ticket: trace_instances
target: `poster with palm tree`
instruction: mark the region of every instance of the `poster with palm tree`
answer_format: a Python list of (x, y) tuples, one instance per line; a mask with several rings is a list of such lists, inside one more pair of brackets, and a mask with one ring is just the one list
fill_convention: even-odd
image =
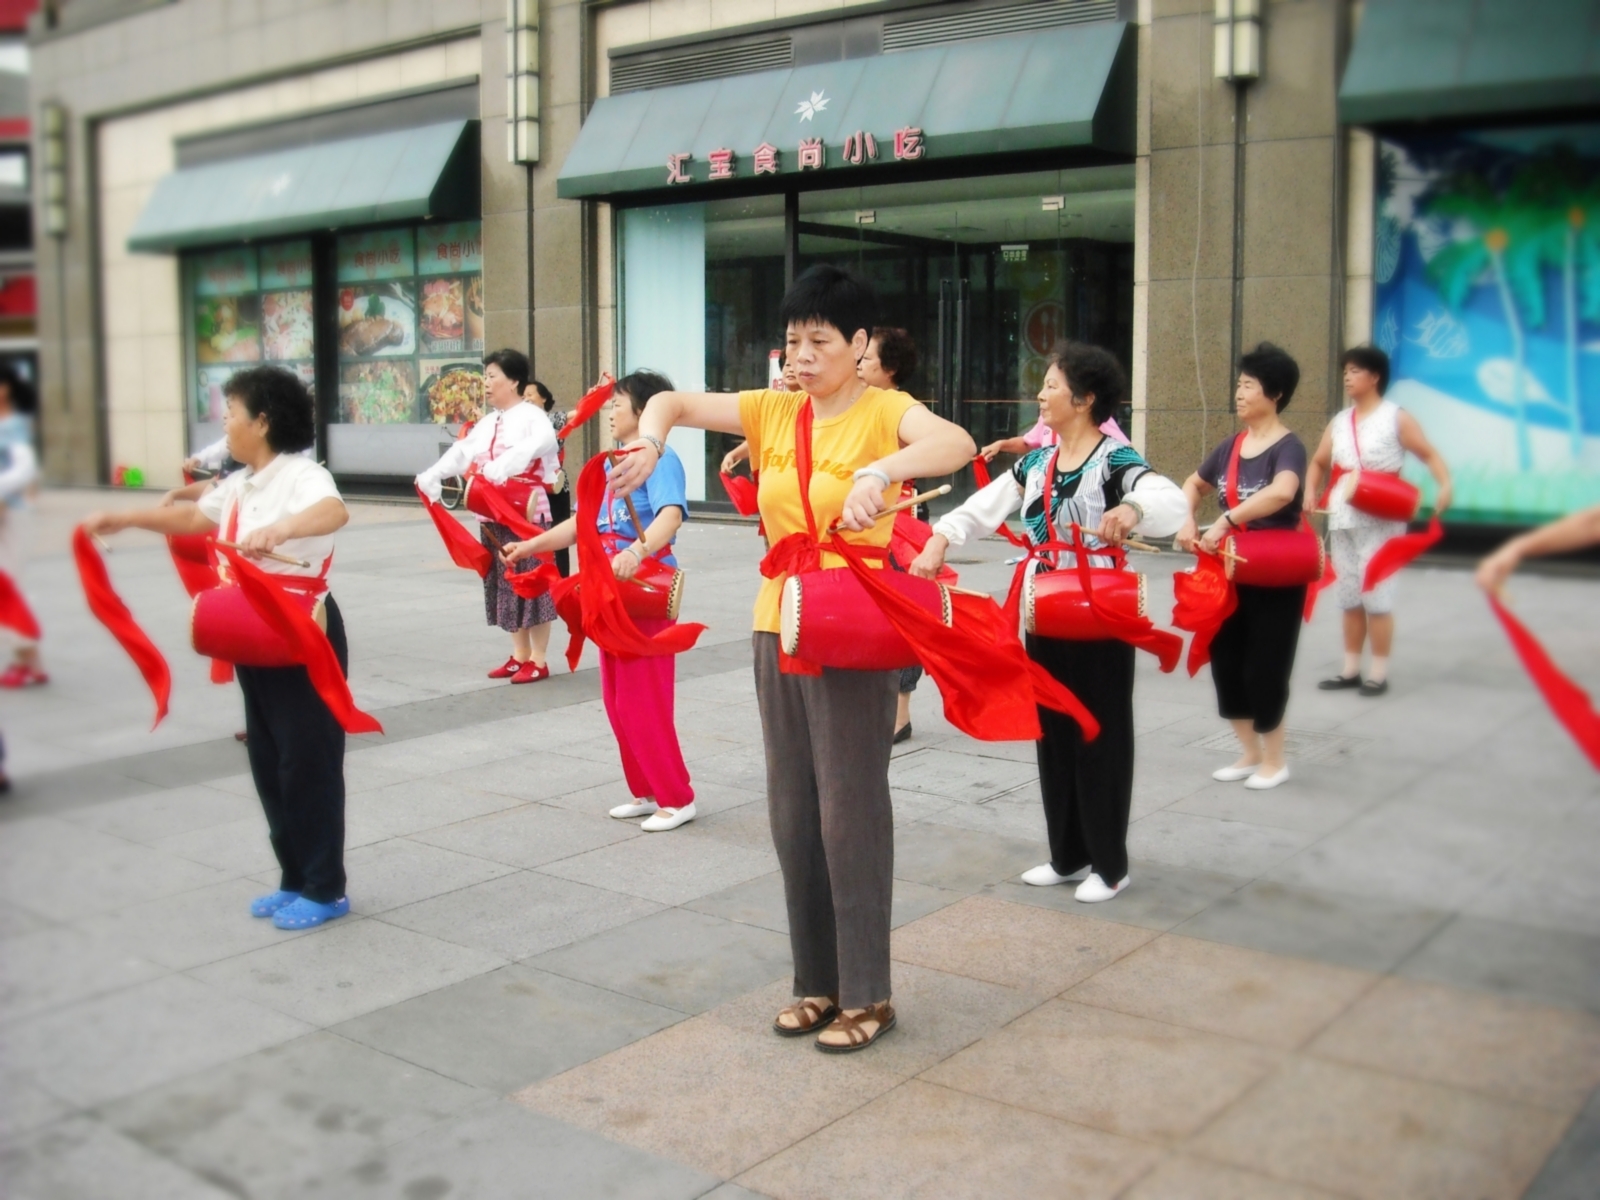
[(1540, 521), (1600, 500), (1600, 125), (1538, 129), (1434, 132), (1386, 137), (1380, 142), (1376, 194), (1374, 339), (1393, 359), (1392, 399), (1418, 416), (1457, 473), (1457, 499), (1450, 520), (1516, 524)]

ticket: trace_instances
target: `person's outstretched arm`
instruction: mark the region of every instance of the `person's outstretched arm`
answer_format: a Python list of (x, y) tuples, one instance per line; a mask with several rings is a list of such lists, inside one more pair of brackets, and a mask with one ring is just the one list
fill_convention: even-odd
[(1527, 558), (1548, 556), (1600, 544), (1600, 506), (1599, 504), (1513, 538), (1481, 562), (1476, 573), (1476, 581), (1486, 591), (1495, 592), (1501, 588), (1510, 574)]

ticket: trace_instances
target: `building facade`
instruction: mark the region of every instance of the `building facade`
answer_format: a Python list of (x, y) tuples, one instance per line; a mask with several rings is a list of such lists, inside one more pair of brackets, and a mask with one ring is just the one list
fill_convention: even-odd
[[(911, 391), (985, 441), (1026, 429), (1048, 347), (1062, 335), (1104, 344), (1126, 363), (1134, 386), (1122, 421), (1157, 467), (1181, 479), (1231, 427), (1232, 365), (1240, 349), (1269, 338), (1297, 356), (1304, 378), (1288, 419), (1309, 441), (1340, 403), (1335, 364), (1344, 344), (1384, 336), (1385, 160), (1378, 139), (1340, 117), (1340, 84), (1359, 24), (1396, 0), (1146, 0), (966, 0), (843, 5), (814, 0), (454, 0), (241, 5), (217, 0), (66, 0), (33, 21), (34, 110), (57, 104), (65, 119), (64, 226), (40, 268), (45, 460), (52, 479), (94, 483), (136, 464), (153, 485), (173, 483), (184, 454), (215, 434), (220, 385), (244, 362), (279, 361), (306, 376), (319, 399), (320, 451), (336, 474), (368, 486), (398, 485), (436, 454), (477, 400), (475, 363), (485, 347), (522, 347), (561, 402), (573, 399), (602, 372), (654, 367), (682, 386), (722, 390), (766, 385), (783, 338), (775, 314), (785, 282), (814, 261), (854, 265), (878, 284), (886, 323), (909, 329), (921, 352)], [(680, 432), (693, 498), (720, 499), (714, 470), (728, 442)]]

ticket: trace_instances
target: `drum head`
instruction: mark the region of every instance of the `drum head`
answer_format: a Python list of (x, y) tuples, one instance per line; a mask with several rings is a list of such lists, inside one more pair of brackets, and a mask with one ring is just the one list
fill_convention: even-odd
[(1035, 585), (1036, 573), (1031, 572), (1027, 575), (1024, 585), (1022, 602), (1024, 618), (1024, 626), (1026, 633), (1032, 634), (1036, 633), (1035, 608), (1036, 602)]
[(791, 576), (783, 583), (780, 606), (780, 644), (786, 654), (793, 655), (797, 652), (800, 627), (800, 613), (802, 598), (802, 591), (799, 576)]
[(685, 582), (685, 571), (678, 569), (673, 572), (667, 603), (668, 618), (674, 621), (678, 619)]

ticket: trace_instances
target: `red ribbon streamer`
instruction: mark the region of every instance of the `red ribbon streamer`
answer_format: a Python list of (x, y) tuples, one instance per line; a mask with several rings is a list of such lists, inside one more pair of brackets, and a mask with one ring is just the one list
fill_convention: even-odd
[(42, 634), (38, 622), (11, 576), (0, 570), (0, 627), (10, 628), (23, 638), (32, 641), (38, 640)]
[[(987, 462), (980, 454), (971, 461), (975, 480), (980, 490), (990, 485), (992, 481)], [(1012, 531), (1008, 525), (1002, 522), (998, 530), (1011, 544), (1026, 551), (1032, 548), (1026, 538)]]
[[(913, 516), (912, 511), (908, 510), (896, 514), (891, 534), (890, 555), (903, 569), (909, 571), (912, 563), (925, 547), (934, 532), (929, 524)], [(959, 574), (947, 565), (941, 565), (936, 581), (953, 586), (959, 583)]]
[(185, 591), (191, 598), (206, 590), (219, 586), (221, 582), (210, 554), (208, 536), (203, 534), (169, 535), (166, 539), (173, 562)]
[(251, 606), (288, 645), (297, 661), (304, 665), (313, 687), (346, 733), (383, 732), (382, 724), (356, 706), (332, 645), (310, 613), (287, 597), (284, 588), (239, 552), (226, 547), (217, 548), (228, 561), (235, 584), (240, 587)]
[[(1075, 564), (1082, 590), (1095, 617), (1115, 638), (1157, 656), (1162, 673), (1170, 673), (1175, 669), (1183, 651), (1183, 639), (1169, 630), (1157, 629), (1148, 617), (1130, 619), (1111, 609), (1096, 597), (1092, 584), (1092, 571), (1088, 561), (1090, 552), (1083, 543), (1080, 529), (1075, 523), (1072, 527)], [(1114, 557), (1121, 567), (1125, 562), (1126, 551), (1119, 547), (1093, 552)]]
[(615, 390), (615, 382), (609, 374), (603, 374), (600, 382), (581, 397), (569, 416), (568, 422), (557, 432), (557, 440), (564, 440), (595, 415), (612, 396)]
[(474, 571), (481, 577), (486, 577), (492, 566), (491, 553), (440, 505), (429, 498), (418, 488), (417, 493), (441, 537), (449, 555), (456, 565)]
[(592, 640), (602, 650), (624, 660), (681, 653), (693, 647), (707, 626), (695, 623), (678, 623), (652, 635), (644, 635), (626, 609), (619, 582), (614, 573), (596, 524), (606, 489), (605, 452), (591, 458), (580, 474), (576, 491), (578, 507), (576, 526), (579, 571), (551, 588), (559, 612), (572, 631), (566, 658), (574, 670), (585, 638)]
[(1440, 519), (1435, 514), (1424, 530), (1402, 534), (1389, 539), (1375, 552), (1365, 571), (1362, 588), (1363, 592), (1369, 592), (1437, 544), (1442, 538), (1444, 533)]
[(507, 584), (515, 594), (522, 598), (532, 600), (544, 595), (561, 582), (562, 577), (554, 563), (550, 561), (539, 561), (535, 569), (512, 573), (508, 570), (505, 574)]
[(520, 539), (528, 539), (536, 536), (542, 531), (527, 519), (525, 512), (519, 510), (510, 500), (503, 489), (478, 472), (474, 472), (473, 478), (480, 486), (482, 490), (474, 490), (473, 495), (481, 500), (490, 511), (490, 518), (496, 522), (507, 527)]
[(112, 586), (106, 566), (84, 527), (80, 525), (73, 532), (72, 549), (87, 602), (91, 612), (108, 630), (128, 654), (145, 680), (156, 702), (156, 715), (152, 729), (167, 715), (171, 691), (171, 673), (165, 658), (136, 622), (128, 608)]
[(1173, 575), (1173, 583), (1176, 602), (1171, 623), (1178, 628), (1192, 632), (1186, 667), (1191, 678), (1210, 660), (1210, 645), (1221, 625), (1237, 608), (1237, 593), (1219, 557), (1200, 553), (1194, 569)]
[(720, 477), (725, 490), (736, 511), (743, 516), (755, 515), (759, 512), (758, 487), (754, 479), (722, 472)]
[(1492, 610), (1504, 628), (1520, 660), (1557, 719), (1566, 729), (1594, 767), (1600, 771), (1600, 719), (1588, 694), (1557, 668), (1542, 645), (1492, 594), (1488, 599)]

